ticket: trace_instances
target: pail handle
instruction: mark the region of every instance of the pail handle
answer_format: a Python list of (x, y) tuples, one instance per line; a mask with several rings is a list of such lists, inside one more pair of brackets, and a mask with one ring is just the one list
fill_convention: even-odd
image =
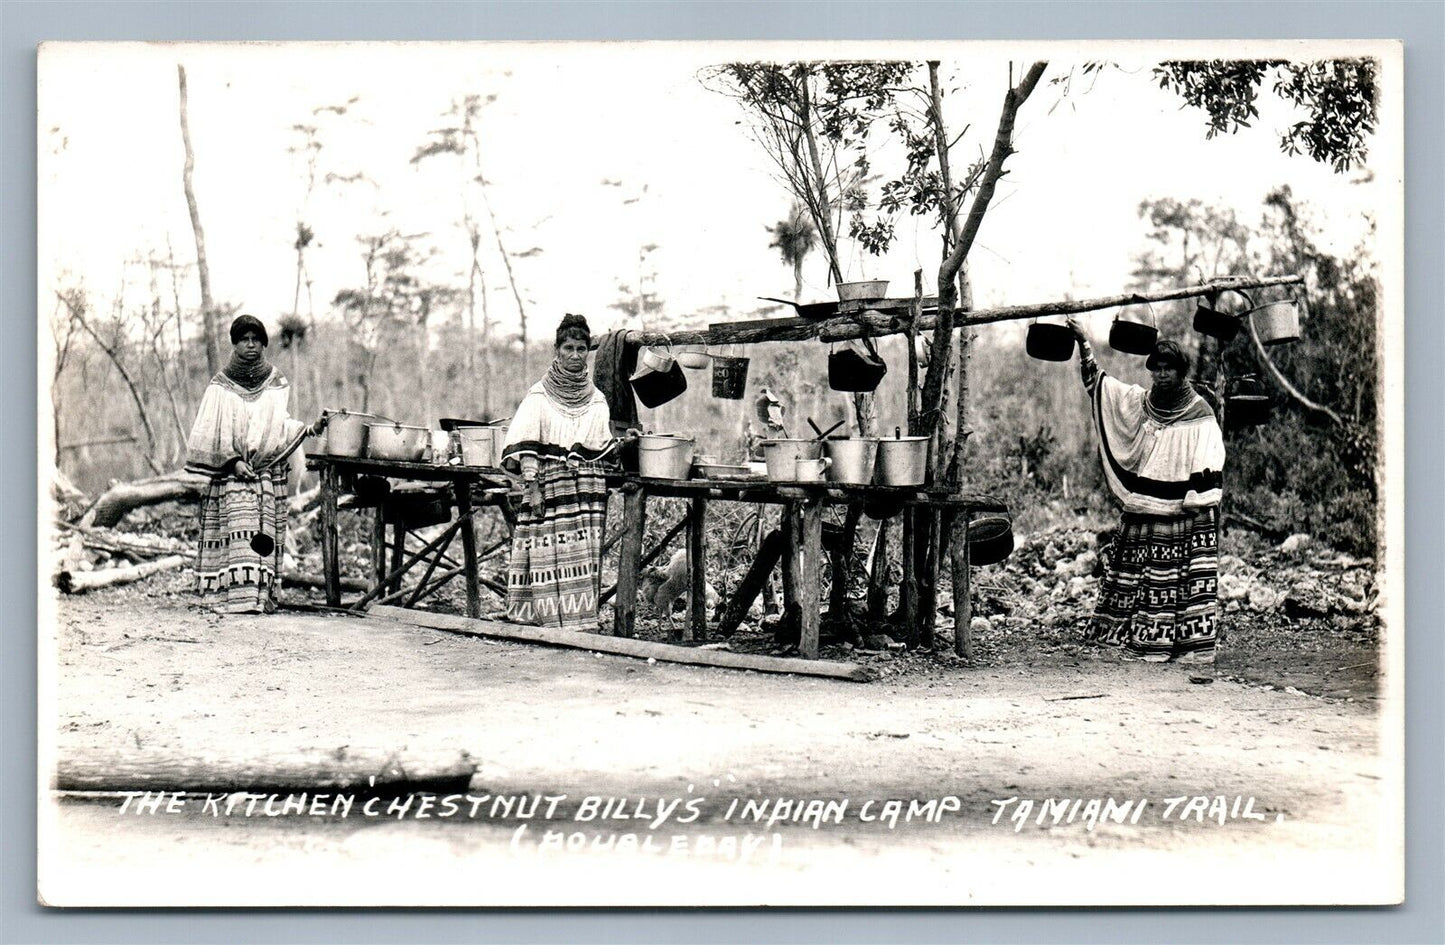
[[(1145, 305), (1150, 319), (1150, 326), (1157, 330), (1159, 326), (1159, 319), (1156, 311), (1151, 301), (1139, 294), (1134, 294), (1124, 308), (1135, 306), (1141, 304)], [(1116, 314), (1115, 321), (1121, 320), (1122, 308), (1120, 314)]]

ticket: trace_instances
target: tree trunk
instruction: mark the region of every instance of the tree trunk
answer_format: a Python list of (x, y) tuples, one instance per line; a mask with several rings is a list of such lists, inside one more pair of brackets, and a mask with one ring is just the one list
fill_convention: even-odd
[(184, 66), (178, 64), (179, 102), (180, 124), (185, 156), (183, 171), (183, 184), (196, 245), (198, 274), (201, 294), (201, 317), (206, 348), (208, 376), (212, 376), (220, 370), (222, 363), (218, 334), (214, 321), (215, 315), (213, 299), (211, 294), (210, 277), (205, 247), (205, 239), (193, 185), (194, 155), (188, 127), (188, 101), (186, 72)]
[(98, 498), (96, 502), (81, 518), (80, 525), (104, 528), (115, 526), (130, 510), (167, 501), (198, 499), (210, 480), (204, 476), (190, 473), (178, 472), (147, 479), (115, 484)]

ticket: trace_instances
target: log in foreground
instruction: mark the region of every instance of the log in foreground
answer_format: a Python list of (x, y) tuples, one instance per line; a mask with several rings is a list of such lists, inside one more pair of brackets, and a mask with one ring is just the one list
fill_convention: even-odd
[(131, 566), (95, 571), (78, 571), (62, 570), (55, 575), (54, 583), (63, 593), (70, 594), (80, 593), (90, 590), (136, 582), (157, 573), (178, 568), (186, 564), (191, 559), (178, 554)]
[(88, 749), (63, 748), (51, 787), (61, 791), (177, 791), (227, 793), (241, 791), (256, 793), (300, 791), (315, 792), (388, 793), (418, 790), (442, 792), (465, 791), (478, 765), (464, 750), (424, 751), (365, 749), (344, 746), (333, 749), (314, 748), (277, 752), (256, 758), (227, 757), (215, 753), (189, 754), (170, 748), (134, 749), (111, 747)]
[(402, 623), (461, 634), (526, 642), (684, 664), (775, 673), (806, 675), (858, 682), (872, 682), (878, 675), (874, 669), (856, 664), (767, 656), (687, 647), (576, 631), (526, 626), (388, 606), (372, 606), (367, 614)]

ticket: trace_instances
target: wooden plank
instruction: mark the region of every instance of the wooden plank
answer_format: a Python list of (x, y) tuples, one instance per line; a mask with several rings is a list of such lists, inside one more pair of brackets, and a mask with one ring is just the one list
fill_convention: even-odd
[(407, 529), (405, 519), (398, 509), (396, 519), (392, 525), (391, 576), (386, 587), (387, 593), (397, 593), (401, 587), (402, 564), (405, 560), (405, 538)]
[(51, 788), (66, 791), (176, 791), (226, 793), (241, 791), (259, 793), (298, 791), (385, 793), (397, 790), (426, 790), (465, 791), (478, 765), (467, 753), (455, 750), (423, 752), (357, 748), (348, 746), (269, 752), (263, 757), (234, 757), (219, 753), (189, 753), (163, 747), (140, 749), (112, 746), (65, 749), (61, 751)]
[(623, 490), (623, 526), (614, 611), (614, 634), (618, 637), (632, 637), (634, 633), (637, 591), (641, 568), (640, 560), (644, 538), (646, 511), (646, 497), (642, 490), (634, 486)]
[(817, 659), (819, 648), (820, 616), (821, 608), (820, 592), (822, 559), (821, 539), (822, 525), (822, 506), (815, 501), (802, 505), (801, 516), (800, 566), (796, 572), (800, 579), (798, 602), (800, 613), (800, 631), (799, 654), (805, 659)]
[(337, 528), (337, 497), (339, 489), (339, 473), (333, 465), (325, 465), (321, 471), (321, 538), (326, 599), (328, 605), (339, 608), (341, 601), (339, 547), (339, 538)]
[(687, 565), (689, 569), (689, 617), (687, 623), (687, 639), (693, 641), (706, 640), (708, 636), (708, 618), (706, 604), (706, 498), (697, 497), (689, 500), (689, 528), (687, 552)]
[(764, 672), (805, 675), (859, 682), (867, 682), (877, 678), (877, 671), (855, 664), (767, 656), (689, 647), (567, 630), (526, 626), (385, 606), (377, 606), (368, 611), (370, 615), (406, 624), (476, 636), (526, 642), (668, 662)]
[(383, 582), (388, 572), (387, 563), (387, 541), (384, 509), (379, 502), (373, 511), (371, 548), (372, 556), (373, 582), (378, 585)]

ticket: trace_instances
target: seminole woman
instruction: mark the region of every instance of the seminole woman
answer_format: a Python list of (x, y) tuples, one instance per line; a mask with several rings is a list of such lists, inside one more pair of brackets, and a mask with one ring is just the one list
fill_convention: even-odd
[(198, 592), (209, 607), (221, 613), (269, 613), (275, 610), (284, 548), (289, 465), (286, 461), (304, 438), (325, 428), (325, 415), (309, 427), (288, 415), (289, 381), (265, 359), (268, 336), (260, 320), (243, 314), (229, 328), (233, 350), (229, 364), (212, 378), (205, 392), (187, 442), (186, 470), (209, 477), (200, 504), (200, 546), (197, 570)]
[(545, 378), (532, 386), (518, 407), (508, 430), (502, 458), (503, 467), (522, 476), (524, 494), (512, 541), (507, 594), (507, 620), (517, 623), (569, 629), (597, 630), (602, 554), (607, 496), (602, 460), (613, 448), (608, 403), (589, 377), (588, 361), (591, 333), (584, 317), (567, 314), (556, 330), (554, 359)]
[(1175, 341), (1159, 341), (1145, 363), (1153, 380), (1148, 390), (1104, 374), (1094, 359), (1089, 342), (1076, 323), (1072, 324), (1078, 341), (1083, 382), (1091, 396), (1093, 417), (1105, 479), (1123, 514), (1111, 551), (1095, 609), (1084, 634), (1088, 642), (1124, 647), (1150, 662), (1213, 662), (1218, 628), (1218, 517), (1225, 452), (1222, 434), (1211, 407), (1189, 384), (1190, 359)]

